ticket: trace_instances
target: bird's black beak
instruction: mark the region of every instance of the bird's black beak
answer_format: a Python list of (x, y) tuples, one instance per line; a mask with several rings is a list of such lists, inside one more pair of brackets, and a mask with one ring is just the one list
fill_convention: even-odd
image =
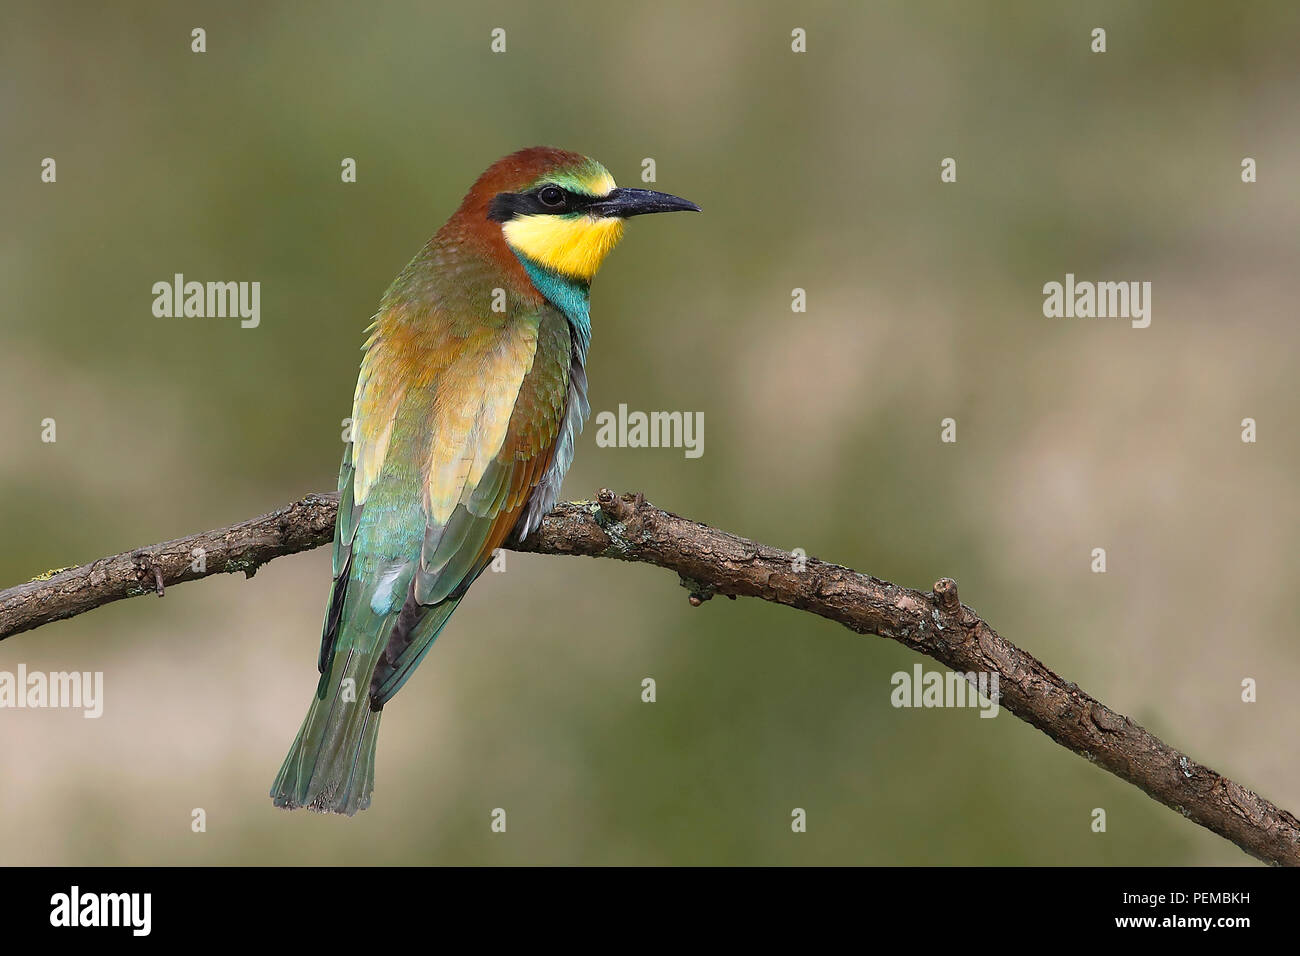
[(650, 190), (630, 188), (616, 188), (608, 194), (588, 206), (585, 211), (590, 215), (598, 217), (608, 217), (627, 218), (645, 214), (678, 211), (701, 211), (697, 205), (687, 200), (668, 194)]

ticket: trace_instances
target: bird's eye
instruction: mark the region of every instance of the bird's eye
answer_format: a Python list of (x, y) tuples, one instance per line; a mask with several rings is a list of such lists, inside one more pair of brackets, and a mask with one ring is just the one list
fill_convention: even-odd
[(563, 190), (553, 185), (549, 185), (542, 188), (538, 193), (538, 197), (543, 205), (553, 208), (559, 208), (564, 204), (565, 198)]

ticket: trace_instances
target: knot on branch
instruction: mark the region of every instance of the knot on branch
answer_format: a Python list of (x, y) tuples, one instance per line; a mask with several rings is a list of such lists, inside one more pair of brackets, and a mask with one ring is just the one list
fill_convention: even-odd
[(944, 577), (935, 582), (932, 589), (934, 597), (941, 611), (947, 614), (954, 614), (958, 612), (961, 606), (956, 583), (952, 578)]
[(1089, 716), (1092, 722), (1099, 730), (1109, 733), (1117, 733), (1123, 730), (1126, 723), (1126, 718), (1116, 713), (1098, 702), (1094, 702), (1090, 709)]
[(152, 581), (156, 594), (160, 597), (164, 597), (165, 589), (162, 568), (150, 553), (143, 551), (138, 551), (133, 554), (133, 559), (136, 581), (143, 583)]
[(639, 492), (618, 495), (609, 489), (601, 489), (597, 495), (597, 503), (604, 514), (615, 521), (626, 525), (637, 516), (640, 510), (645, 504), (644, 494)]

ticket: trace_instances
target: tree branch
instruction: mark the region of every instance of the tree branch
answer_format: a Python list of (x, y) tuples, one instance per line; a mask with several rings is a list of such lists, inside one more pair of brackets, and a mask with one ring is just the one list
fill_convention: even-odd
[[(1300, 822), (1292, 814), (1168, 746), (1128, 718), (1113, 711), (1006, 640), (959, 600), (956, 583), (944, 577), (928, 593), (897, 586), (837, 565), (807, 559), (656, 509), (637, 495), (618, 496), (602, 490), (596, 502), (561, 503), (526, 541), (510, 546), (515, 550), (543, 554), (583, 555), (647, 563), (677, 572), (696, 606), (716, 595), (754, 597), (806, 611), (843, 624), (855, 632), (890, 638), (960, 672), (997, 674), (1001, 705), (1063, 746), (1136, 786), (1155, 799), (1266, 862), (1300, 866)], [(338, 495), (311, 495), (269, 514), (220, 529), (113, 556), (0, 592), (0, 639), (119, 600), (217, 573), (243, 571), (249, 576), (268, 560), (330, 543), (333, 533)]]

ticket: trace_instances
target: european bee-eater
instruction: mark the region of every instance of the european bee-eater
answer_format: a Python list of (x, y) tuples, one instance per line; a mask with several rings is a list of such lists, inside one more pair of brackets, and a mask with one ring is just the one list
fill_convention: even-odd
[(369, 330), (352, 406), (352, 431), (339, 474), (340, 499), (333, 550), (333, 577), (319, 657), (320, 681), (306, 717), (270, 793), (276, 805), (352, 814), (370, 805), (378, 727), (383, 708), (417, 667), (471, 585), (511, 534), (524, 538), (555, 504), (589, 408), (585, 364), (590, 338), (589, 285), (602, 262), (621, 237), (626, 219), (640, 214), (699, 209), (687, 200), (644, 189), (619, 188), (602, 164), (572, 152), (536, 146), (498, 160), (476, 181), (457, 210), (392, 283)]

